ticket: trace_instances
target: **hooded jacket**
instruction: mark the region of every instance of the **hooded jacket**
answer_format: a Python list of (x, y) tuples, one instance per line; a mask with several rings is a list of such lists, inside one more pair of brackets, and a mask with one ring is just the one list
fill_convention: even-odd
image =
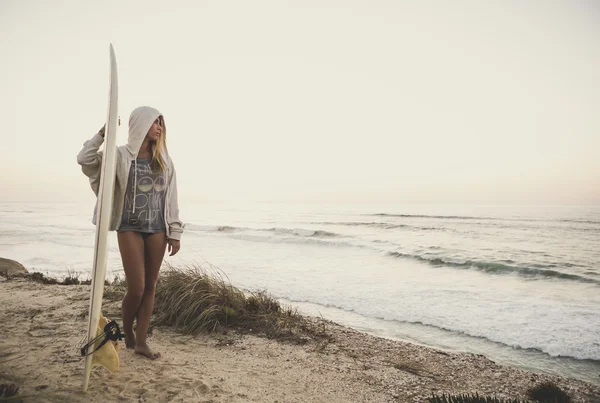
[[(125, 195), (128, 183), (129, 171), (136, 160), (141, 146), (153, 122), (162, 114), (154, 108), (143, 106), (137, 108), (131, 113), (129, 121), (129, 132), (127, 145), (117, 147), (116, 177), (110, 227), (109, 230), (119, 230), (123, 213)], [(166, 190), (164, 219), (165, 219), (167, 237), (171, 239), (180, 240), (184, 225), (179, 218), (179, 211), (177, 193), (176, 171), (169, 155), (165, 153), (163, 157), (167, 165), (165, 176), (167, 185)], [(83, 172), (89, 179), (90, 185), (96, 196), (98, 195), (103, 154), (99, 149), (105, 139), (97, 133), (91, 139), (85, 142), (77, 157), (77, 161)], [(97, 202), (94, 210), (92, 223), (96, 224), (97, 212)]]

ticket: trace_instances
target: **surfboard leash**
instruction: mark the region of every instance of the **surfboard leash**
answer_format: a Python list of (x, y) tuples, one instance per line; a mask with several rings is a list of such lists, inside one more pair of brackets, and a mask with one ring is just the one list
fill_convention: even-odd
[[(116, 321), (113, 320), (106, 324), (103, 330), (103, 333), (97, 336), (86, 344), (80, 348), (81, 356), (85, 356), (90, 355), (97, 351), (105, 344), (110, 340), (113, 341), (122, 340), (125, 336), (121, 331)], [(102, 340), (98, 346), (93, 351), (89, 352), (87, 350), (100, 340)]]

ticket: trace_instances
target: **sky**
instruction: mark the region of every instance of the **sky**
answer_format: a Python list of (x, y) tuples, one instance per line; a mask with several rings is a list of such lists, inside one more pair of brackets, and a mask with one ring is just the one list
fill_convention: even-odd
[(329, 1), (107, 1), (101, 2), (0, 0), (0, 107), (2, 111), (2, 146), (0, 150), (0, 202), (57, 202), (93, 200), (94, 196), (75, 159), (82, 146), (104, 123), (107, 111), (110, 43), (115, 47), (119, 78), (119, 145), (126, 142), (128, 116), (136, 106), (149, 105), (162, 111), (167, 125), (167, 144), (177, 170), (180, 202), (281, 201), (435, 203), (600, 204), (600, 4), (594, 0), (552, 1)]

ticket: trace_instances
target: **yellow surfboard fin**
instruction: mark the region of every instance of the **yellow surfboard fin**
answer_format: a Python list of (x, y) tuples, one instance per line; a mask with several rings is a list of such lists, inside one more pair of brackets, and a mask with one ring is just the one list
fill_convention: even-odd
[[(118, 372), (120, 363), (118, 354), (119, 348), (118, 341), (108, 340), (103, 346), (93, 353), (92, 358), (92, 366), (97, 365), (103, 366), (115, 375)], [(109, 321), (101, 313), (98, 325), (97, 335), (102, 335), (105, 327)], [(95, 344), (99, 345), (101, 341), (99, 341)]]

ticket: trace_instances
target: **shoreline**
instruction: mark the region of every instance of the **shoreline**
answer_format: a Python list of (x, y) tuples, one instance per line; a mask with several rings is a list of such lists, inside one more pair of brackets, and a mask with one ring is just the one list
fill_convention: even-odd
[[(278, 402), (295, 401), (318, 402), (324, 401), (343, 402), (353, 401), (384, 402), (425, 402), (431, 395), (475, 393), (494, 396), (500, 399), (527, 399), (527, 389), (543, 382), (553, 382), (570, 395), (573, 402), (600, 402), (600, 387), (578, 380), (531, 372), (497, 364), (484, 356), (465, 353), (453, 353), (419, 345), (370, 335), (327, 321), (314, 318), (331, 336), (327, 342), (312, 340), (301, 346), (232, 331), (222, 334), (185, 335), (170, 327), (156, 326), (148, 343), (163, 355), (158, 361), (151, 361), (135, 355), (122, 344), (119, 353), (121, 368), (118, 374), (112, 375), (102, 367), (94, 367), (88, 392), (85, 396), (81, 391), (83, 360), (77, 355), (76, 345), (84, 335), (89, 296), (89, 285), (46, 285), (23, 279), (0, 280), (0, 321), (3, 325), (3, 337), (0, 342), (0, 383), (16, 383), (20, 388), (18, 396), (25, 401), (58, 401), (77, 402), (107, 400), (231, 402), (256, 401)], [(120, 300), (105, 301), (102, 312), (108, 317), (120, 320)]]
[(303, 315), (325, 318), (346, 327), (377, 337), (420, 345), (426, 347), (451, 352), (482, 355), (497, 363), (531, 372), (537, 372), (556, 376), (577, 379), (600, 387), (600, 361), (589, 359), (580, 359), (568, 356), (552, 356), (540, 350), (534, 349), (515, 348), (483, 338), (459, 334), (455, 332), (427, 325), (399, 322), (367, 317), (335, 307), (322, 307), (312, 303), (291, 301), (287, 299), (280, 299), (283, 303), (297, 306)]

